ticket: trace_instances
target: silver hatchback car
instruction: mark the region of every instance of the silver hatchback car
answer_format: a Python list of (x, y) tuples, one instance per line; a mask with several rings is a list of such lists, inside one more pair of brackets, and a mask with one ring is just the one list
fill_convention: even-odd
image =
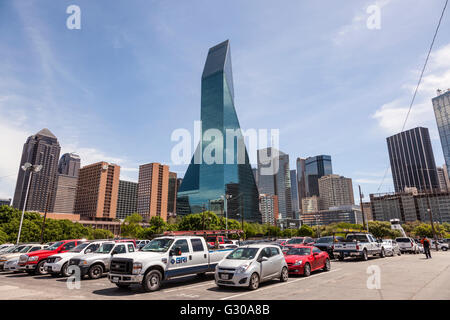
[(215, 282), (220, 287), (224, 286), (247, 287), (252, 290), (256, 290), (261, 282), (273, 279), (279, 279), (283, 282), (288, 281), (288, 267), (283, 254), (278, 246), (263, 244), (257, 244), (237, 248), (217, 264), (215, 272)]

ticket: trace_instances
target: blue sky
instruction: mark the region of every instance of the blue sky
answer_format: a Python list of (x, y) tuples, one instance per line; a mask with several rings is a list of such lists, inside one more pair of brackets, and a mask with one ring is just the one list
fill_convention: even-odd
[[(230, 39), (233, 65), (236, 109), (242, 129), (257, 128), (280, 129), (280, 149), (290, 155), (292, 169), (296, 158), (325, 154), (332, 155), (334, 173), (353, 178), (355, 191), (360, 183), (365, 194), (394, 191), (390, 172), (379, 190), (381, 179), (389, 164), (385, 137), (400, 131), (443, 4), (444, 0), (296, 1), (235, 0), (229, 1), (162, 1), (22, 0), (0, 2), (0, 140), (2, 147), (0, 161), (0, 197), (12, 197), (22, 148), (27, 137), (46, 126), (57, 136), (64, 152), (79, 152), (83, 165), (102, 160), (118, 163), (122, 166), (121, 179), (136, 180), (138, 165), (151, 162), (171, 163), (170, 152), (175, 143), (170, 140), (171, 133), (179, 127), (193, 131), (193, 122), (200, 118), (200, 78), (208, 48), (226, 39)], [(443, 157), (431, 103), (437, 88), (450, 89), (450, 12), (444, 18), (426, 74), (407, 127), (424, 126), (430, 128), (436, 164), (443, 165)], [(381, 9), (381, 30), (371, 30), (366, 27), (367, 7), (377, 3)], [(81, 8), (81, 30), (68, 30), (66, 8), (73, 3)], [(185, 166), (171, 166), (171, 170), (184, 174)]]

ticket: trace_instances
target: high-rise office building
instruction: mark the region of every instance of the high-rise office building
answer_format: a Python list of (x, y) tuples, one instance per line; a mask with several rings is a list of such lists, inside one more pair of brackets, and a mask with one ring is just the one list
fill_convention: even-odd
[(270, 147), (264, 149), (258, 150), (258, 189), (261, 194), (268, 194), (277, 195), (278, 199), (278, 208), (281, 219), (293, 218), (291, 186), (291, 178), (289, 166), (289, 155), (282, 152), (274, 148)]
[(333, 174), (321, 177), (318, 181), (319, 187), (320, 200), (319, 201), (321, 210), (329, 210), (329, 208), (350, 205), (354, 205), (354, 196), (352, 184), (352, 179), (337, 175)]
[(450, 176), (450, 112), (450, 88), (444, 92), (440, 90), (437, 90), (437, 95), (432, 101), (434, 111), (440, 138), (442, 148), (448, 175)]
[(137, 212), (137, 201), (138, 187), (138, 183), (124, 180), (119, 180), (118, 198), (117, 202), (116, 219), (124, 219), (132, 214)]
[(169, 166), (156, 163), (150, 163), (148, 164), (140, 165), (139, 169), (138, 192), (137, 212), (143, 217), (144, 221), (148, 222), (153, 217), (160, 217), (165, 221), (167, 221), (169, 186)]
[(262, 223), (265, 224), (276, 225), (277, 221), (279, 217), (278, 206), (278, 197), (275, 195), (264, 194), (260, 194), (259, 197), (259, 208), (261, 213), (262, 219)]
[(167, 211), (169, 216), (173, 216), (176, 212), (176, 203), (177, 191), (179, 186), (178, 183), (177, 174), (174, 172), (169, 172), (169, 176), (168, 197), (168, 207)]
[(120, 171), (120, 166), (114, 164), (110, 164), (106, 162), (99, 162), (82, 167), (79, 171), (79, 174), (75, 201), (74, 214), (80, 214), (81, 220), (113, 220), (116, 216)]
[[(201, 80), (201, 115), (203, 135), (191, 161), (178, 192), (177, 201), (177, 216), (201, 211), (212, 203), (216, 204), (224, 199), (225, 195), (230, 187), (234, 190), (237, 185), (237, 194), (243, 200), (239, 202), (243, 207), (244, 219), (248, 221), (261, 222), (261, 216), (259, 210), (259, 194), (255, 182), (235, 108), (231, 56), (229, 42), (225, 41), (209, 49)], [(223, 137), (222, 141), (216, 139), (212, 142), (206, 133), (211, 132), (220, 132)], [(235, 134), (230, 145), (226, 138), (231, 132)], [(205, 154), (214, 159), (203, 159)]]
[(58, 166), (58, 173), (61, 174), (74, 177), (78, 177), (80, 166), (81, 161), (80, 156), (74, 153), (65, 153), (61, 158), (59, 161)]
[(319, 205), (319, 197), (317, 196), (313, 196), (311, 197), (306, 197), (302, 199), (302, 215), (307, 213), (311, 213), (318, 212), (320, 208)]
[(446, 178), (446, 176), (444, 172), (445, 169), (442, 167), (436, 167), (437, 171), (438, 180), (439, 188), (441, 191), (447, 191), (449, 188), (448, 182)]
[(298, 219), (300, 209), (299, 208), (298, 184), (297, 181), (297, 174), (296, 170), (290, 170), (291, 193), (291, 198), (292, 206), (291, 204), (292, 212), (292, 218), (294, 219)]
[(72, 214), (74, 210), (76, 191), (80, 166), (81, 161), (79, 156), (73, 153), (66, 153), (60, 158), (58, 165), (57, 183), (55, 203), (53, 211), (56, 213), (65, 213)]
[(24, 145), (21, 159), (19, 169), (13, 203), (13, 207), (17, 208), (21, 210), (23, 209), (30, 171), (24, 171), (20, 168), (27, 162), (36, 165), (43, 165), (40, 172), (32, 175), (26, 208), (26, 210), (44, 212), (44, 211), (53, 212), (55, 201), (57, 181), (57, 170), (60, 151), (60, 146), (56, 137), (46, 127), (36, 134), (29, 137)]
[(301, 158), (297, 158), (296, 162), (297, 178), (297, 184), (298, 202), (299, 209), (301, 212), (302, 208), (302, 199), (306, 197), (306, 176), (305, 161), (306, 159)]
[(439, 188), (435, 162), (429, 133), (427, 128), (419, 127), (405, 131), (387, 138), (387, 143), (395, 191), (402, 192), (407, 188), (414, 187), (418, 190), (429, 190)]
[(327, 155), (317, 155), (319, 156), (309, 157), (305, 160), (305, 177), (306, 193), (306, 197), (319, 196), (318, 179), (326, 175), (332, 174), (332, 167), (331, 156)]
[(65, 213), (70, 214), (74, 213), (74, 209), (76, 194), (77, 187), (78, 177), (60, 174), (57, 174), (57, 186), (55, 202), (53, 212), (58, 213)]

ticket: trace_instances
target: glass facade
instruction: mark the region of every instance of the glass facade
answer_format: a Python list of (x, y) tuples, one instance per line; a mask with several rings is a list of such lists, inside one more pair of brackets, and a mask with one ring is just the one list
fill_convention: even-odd
[(331, 156), (327, 155), (319, 155), (314, 157), (310, 157), (305, 160), (305, 178), (306, 196), (309, 197), (315, 196), (319, 196), (318, 179), (326, 175), (332, 174), (332, 167)]
[[(184, 177), (177, 194), (177, 215), (199, 212), (208, 208), (218, 214), (224, 213), (224, 207), (228, 207), (228, 218), (239, 218), (242, 210), (245, 220), (250, 221), (261, 222), (261, 216), (259, 210), (259, 196), (254, 177), (246, 149), (244, 144), (243, 161), (238, 161), (238, 146), (244, 143), (235, 109), (233, 81), (229, 42), (225, 41), (209, 50), (202, 76), (201, 91), (201, 111), (202, 131), (203, 135)], [(222, 133), (222, 141), (217, 141), (214, 137), (210, 140), (205, 133), (213, 131)], [(238, 133), (229, 146), (226, 138), (227, 129)], [(210, 155), (217, 160), (211, 163), (205, 159), (204, 155)], [(226, 194), (231, 196), (226, 205), (223, 202), (222, 197)], [(229, 156), (232, 151), (234, 156)], [(222, 202), (222, 206), (216, 205)]]
[(292, 206), (293, 216), (294, 220), (299, 218), (299, 199), (298, 192), (297, 175), (297, 171), (295, 170), (290, 170), (291, 193)]
[(450, 176), (450, 112), (450, 91), (440, 94), (436, 97), (432, 99), (432, 102), (435, 115), (441, 143), (446, 166)]

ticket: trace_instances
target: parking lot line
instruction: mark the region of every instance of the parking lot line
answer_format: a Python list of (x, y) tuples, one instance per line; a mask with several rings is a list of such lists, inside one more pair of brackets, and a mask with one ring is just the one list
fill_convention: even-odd
[[(271, 286), (269, 286), (265, 288), (259, 289), (255, 291), (246, 292), (230, 296), (219, 299), (221, 300), (226, 300), (246, 295), (263, 291), (267, 289), (272, 289), (280, 286), (285, 285), (304, 280), (307, 280), (324, 274), (322, 273), (318, 273), (320, 274), (313, 275), (309, 277), (306, 277), (286, 282)], [(335, 269), (328, 272), (325, 273), (328, 274), (341, 270), (342, 269)]]
[(162, 292), (167, 293), (174, 292), (176, 291), (189, 289), (193, 288), (200, 287), (213, 284), (215, 281), (213, 280), (211, 281), (207, 281), (209, 282), (198, 285), (186, 287), (181, 287), (169, 290), (162, 290)]

